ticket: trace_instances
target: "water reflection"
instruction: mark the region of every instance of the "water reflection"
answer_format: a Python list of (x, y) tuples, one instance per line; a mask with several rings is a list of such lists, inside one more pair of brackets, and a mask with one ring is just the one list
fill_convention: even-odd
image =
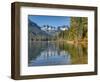
[(79, 64), (86, 64), (87, 62), (87, 46), (85, 45), (77, 45), (69, 44), (65, 42), (58, 42), (50, 41), (52, 42), (48, 41), (39, 41), (35, 42), (36, 41), (29, 43), (28, 52), (28, 66), (40, 66), (55, 65), (64, 65)]

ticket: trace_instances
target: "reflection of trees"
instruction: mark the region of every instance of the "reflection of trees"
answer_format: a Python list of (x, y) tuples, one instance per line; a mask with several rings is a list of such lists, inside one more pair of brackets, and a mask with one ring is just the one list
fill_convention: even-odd
[(87, 48), (85, 44), (85, 46), (83, 45), (78, 45), (68, 44), (63, 42), (59, 44), (59, 46), (60, 50), (64, 50), (68, 52), (71, 56), (72, 60), (72, 64), (77, 64), (80, 63), (78, 64), (87, 63)]
[(45, 50), (47, 47), (47, 43), (39, 42), (35, 42), (31, 43), (31, 48), (29, 44), (28, 51), (28, 62), (33, 59), (37, 58), (39, 56), (41, 52)]
[(32, 42), (30, 47), (30, 45), (29, 44), (28, 55), (28, 62), (32, 61), (30, 60), (34, 60), (42, 55), (41, 54), (41, 52), (45, 52), (42, 54), (43, 55), (42, 58), (43, 56), (45, 60), (49, 60), (50, 57), (53, 56), (51, 57), (58, 56), (64, 56), (62, 57), (66, 58), (66, 54), (69, 55), (70, 55), (71, 59), (71, 63), (74, 64), (80, 64), (85, 63), (83, 64), (87, 63), (87, 46), (85, 45), (68, 44), (68, 43), (61, 41), (63, 42), (54, 42), (40, 41), (41, 42), (37, 41), (38, 42)]

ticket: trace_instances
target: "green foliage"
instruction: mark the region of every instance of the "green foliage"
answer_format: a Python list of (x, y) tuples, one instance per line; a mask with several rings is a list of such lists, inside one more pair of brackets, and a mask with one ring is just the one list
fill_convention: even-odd
[(87, 29), (88, 31), (87, 26), (88, 26), (87, 21), (87, 17), (71, 17), (70, 24), (70, 28), (68, 30), (62, 31), (59, 33), (59, 37), (63, 39), (72, 40), (78, 41), (79, 40), (87, 38)]
[(66, 39), (67, 39), (67, 36), (66, 36), (68, 33), (66, 29), (65, 31), (61, 31), (59, 34), (59, 38)]
[(78, 63), (76, 64), (81, 63), (87, 63), (87, 46), (85, 45), (77, 45), (69, 44), (65, 42), (61, 42), (60, 44), (59, 42), (59, 46), (60, 50), (63, 50), (68, 52), (69, 54), (70, 52), (71, 58), (71, 63), (74, 64)]

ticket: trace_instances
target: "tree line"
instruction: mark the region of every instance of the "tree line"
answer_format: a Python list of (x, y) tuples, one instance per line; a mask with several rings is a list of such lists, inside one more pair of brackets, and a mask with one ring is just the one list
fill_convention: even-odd
[(88, 24), (87, 20), (88, 21), (87, 17), (71, 17), (70, 20), (70, 28), (68, 30), (62, 31), (59, 33), (59, 38), (63, 40), (67, 40), (76, 41), (81, 41), (79, 40), (83, 41), (81, 40), (87, 40), (88, 36), (88, 27), (87, 29), (88, 25)]

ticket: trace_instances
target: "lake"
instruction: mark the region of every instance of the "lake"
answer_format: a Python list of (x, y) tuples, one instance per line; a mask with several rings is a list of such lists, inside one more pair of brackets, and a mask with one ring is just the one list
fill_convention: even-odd
[(28, 43), (28, 66), (43, 66), (58, 65), (72, 65), (83, 64), (87, 64), (88, 62), (88, 58), (87, 45), (68, 44), (68, 43), (61, 41), (63, 42), (53, 41), (35, 41)]

